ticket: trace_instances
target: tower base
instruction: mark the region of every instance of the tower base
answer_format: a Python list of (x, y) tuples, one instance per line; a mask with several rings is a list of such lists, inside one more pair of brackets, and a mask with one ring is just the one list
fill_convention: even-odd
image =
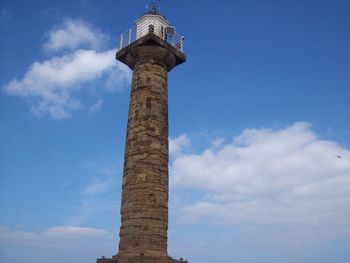
[(170, 257), (154, 257), (144, 256), (140, 255), (142, 256), (126, 257), (120, 257), (116, 256), (112, 258), (103, 258), (97, 259), (97, 263), (188, 263), (188, 261), (180, 259), (181, 260), (176, 260)]

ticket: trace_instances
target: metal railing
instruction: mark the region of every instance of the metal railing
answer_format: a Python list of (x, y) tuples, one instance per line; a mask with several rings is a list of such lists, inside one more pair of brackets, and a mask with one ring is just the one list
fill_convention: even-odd
[(120, 44), (119, 48), (121, 49), (127, 46), (144, 36), (151, 32), (155, 34), (162, 39), (166, 41), (171, 45), (182, 52), (184, 47), (184, 37), (174, 31), (169, 33), (167, 28), (160, 24), (155, 21), (154, 23), (135, 26), (131, 28), (120, 36)]

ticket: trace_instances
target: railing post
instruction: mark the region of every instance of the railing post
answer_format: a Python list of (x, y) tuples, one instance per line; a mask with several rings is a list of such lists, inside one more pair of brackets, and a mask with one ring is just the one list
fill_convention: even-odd
[(131, 29), (129, 29), (129, 40), (128, 44), (132, 43), (131, 42)]
[(183, 50), (184, 38), (185, 37), (181, 36), (181, 41), (180, 39), (181, 47), (181, 52), (183, 52)]
[(123, 47), (123, 33), (120, 38), (120, 49), (124, 48)]

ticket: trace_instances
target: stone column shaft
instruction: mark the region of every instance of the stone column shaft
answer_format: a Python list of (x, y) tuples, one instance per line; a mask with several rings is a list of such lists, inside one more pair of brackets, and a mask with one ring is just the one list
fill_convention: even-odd
[(121, 221), (119, 251), (119, 256), (137, 256), (141, 255), (167, 257), (168, 205), (168, 99), (167, 82), (168, 66), (166, 62), (170, 54), (165, 48), (159, 53), (159, 47), (148, 47), (147, 52), (136, 52), (138, 57), (133, 69), (133, 74), (126, 142), (122, 192)]

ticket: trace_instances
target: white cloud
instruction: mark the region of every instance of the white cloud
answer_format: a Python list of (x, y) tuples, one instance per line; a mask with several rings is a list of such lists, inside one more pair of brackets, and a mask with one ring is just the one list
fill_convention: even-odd
[(69, 117), (72, 110), (76, 110), (82, 108), (82, 104), (79, 99), (74, 99), (73, 94), (79, 92), (81, 85), (100, 78), (112, 68), (117, 71), (117, 64), (114, 59), (114, 49), (99, 53), (93, 50), (78, 50), (76, 52), (59, 57), (55, 57), (42, 63), (38, 62), (33, 63), (25, 74), (22, 80), (15, 79), (5, 86), (5, 91), (10, 94), (34, 99), (34, 104), (31, 109), (39, 116), (48, 113), (58, 119)]
[[(274, 225), (295, 225), (322, 226), (330, 232), (346, 234), (349, 236), (350, 218), (350, 151), (333, 142), (318, 139), (308, 123), (296, 123), (292, 126), (282, 129), (252, 129), (246, 130), (231, 143), (223, 145), (218, 149), (208, 149), (201, 154), (183, 155), (177, 157), (171, 164), (171, 184), (178, 189), (186, 189), (199, 191), (204, 198), (196, 198), (190, 205), (184, 201), (183, 216), (194, 221), (207, 219), (211, 222), (219, 222), (227, 224)], [(337, 154), (342, 154), (342, 159), (337, 158)]]
[(77, 19), (66, 19), (63, 23), (51, 30), (47, 33), (48, 39), (46, 43), (44, 43), (43, 48), (48, 51), (58, 51), (66, 49), (70, 50), (74, 50), (80, 47), (98, 49), (104, 46), (108, 40), (108, 36), (104, 34), (99, 30), (89, 25), (85, 22)]
[[(123, 65), (115, 60), (115, 49), (102, 51), (78, 49), (69, 53), (65, 53), (60, 56), (55, 56), (43, 62), (34, 62), (28, 69), (22, 79), (14, 79), (9, 83), (3, 87), (8, 94), (20, 96), (30, 100), (32, 110), (38, 117), (48, 114), (57, 119), (69, 118), (72, 112), (84, 108), (83, 102), (79, 98), (82, 88), (88, 87), (90, 83), (100, 84), (105, 90), (110, 91), (118, 90), (130, 81), (130, 72), (125, 65)], [(62, 25), (63, 29), (57, 29), (53, 31), (51, 39), (46, 45), (62, 48), (68, 47), (75, 48), (84, 43), (89, 43), (93, 46), (99, 44), (95, 41), (103, 41), (104, 38), (81, 22), (69, 20)], [(65, 36), (59, 41), (56, 33), (61, 37), (63, 31), (74, 36)], [(69, 42), (74, 40), (74, 45)], [(94, 37), (87, 37), (94, 34)], [(74, 38), (81, 38), (79, 41)], [(77, 36), (73, 35), (77, 32)]]
[(104, 100), (101, 99), (97, 100), (95, 104), (90, 107), (89, 111), (90, 113), (94, 113), (100, 111), (100, 110), (103, 105), (103, 101)]
[(182, 134), (181, 136), (175, 138), (169, 137), (169, 154), (172, 156), (176, 156), (182, 152), (182, 150), (190, 145), (190, 141), (187, 135), (186, 134)]

